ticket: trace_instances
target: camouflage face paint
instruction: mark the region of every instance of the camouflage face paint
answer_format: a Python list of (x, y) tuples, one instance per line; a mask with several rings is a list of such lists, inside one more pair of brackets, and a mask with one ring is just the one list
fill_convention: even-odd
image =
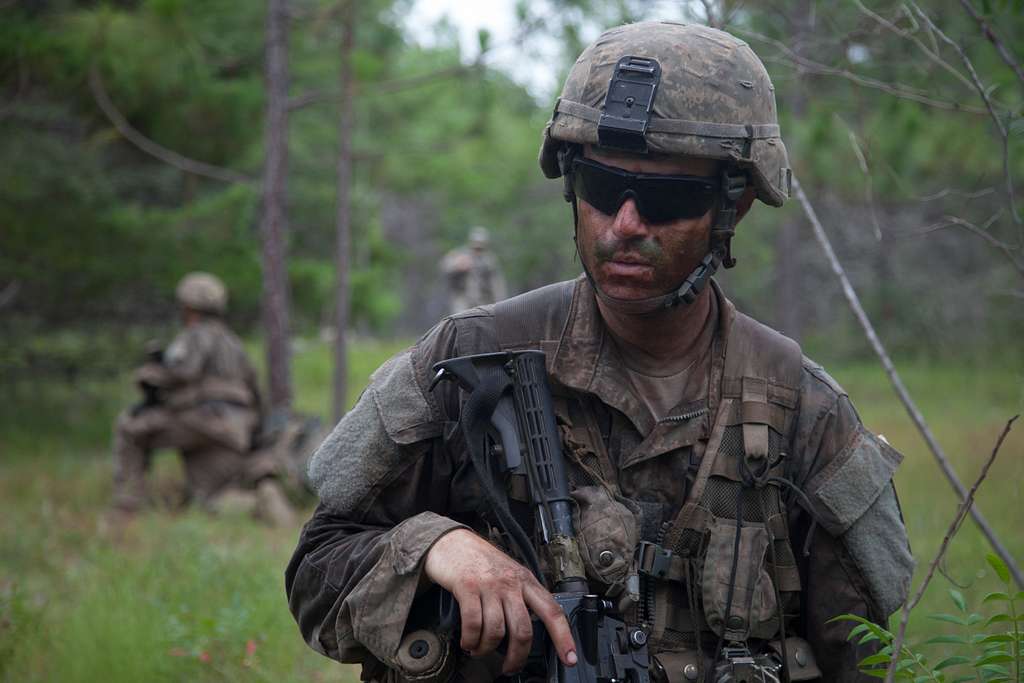
[(668, 260), (663, 249), (653, 238), (605, 239), (599, 239), (595, 242), (594, 249), (595, 256), (598, 262), (605, 262), (613, 260), (616, 255), (620, 256), (627, 253), (640, 255), (646, 261), (657, 267), (663, 264)]

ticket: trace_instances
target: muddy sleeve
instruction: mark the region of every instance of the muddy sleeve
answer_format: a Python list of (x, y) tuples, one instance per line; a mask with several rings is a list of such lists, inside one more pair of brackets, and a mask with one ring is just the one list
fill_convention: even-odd
[(450, 338), (436, 329), (410, 350), (391, 359), (376, 372), (357, 403), (315, 453), (310, 463), (310, 478), (321, 499), (318, 508), (304, 528), (285, 576), (289, 605), (307, 642), (316, 650), (339, 661), (364, 661), (368, 655), (392, 666), (412, 603), (419, 589), (424, 555), (440, 536), (462, 525), (448, 516), (453, 459), (441, 436), (447, 423), (442, 405), (427, 390), (420, 372), (427, 369), (434, 357), (451, 352)]
[(849, 622), (827, 623), (834, 617), (849, 612), (885, 625), (887, 617), (899, 608), (907, 596), (914, 564), (892, 477), (903, 456), (864, 426), (844, 390), (817, 365), (807, 362), (804, 373), (799, 420), (794, 447), (797, 466), (794, 478), (803, 492), (803, 515), (796, 515), (794, 536), (807, 553), (802, 557), (803, 605), (803, 630), (813, 646), (826, 680), (843, 681), (868, 681), (874, 679), (858, 672), (857, 662), (874, 652), (873, 644), (859, 645), (845, 639), (853, 625)]

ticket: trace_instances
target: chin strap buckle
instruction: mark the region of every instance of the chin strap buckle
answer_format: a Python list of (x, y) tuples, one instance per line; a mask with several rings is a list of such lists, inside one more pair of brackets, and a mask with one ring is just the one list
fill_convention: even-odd
[(720, 264), (719, 255), (712, 249), (677, 290), (674, 296), (666, 301), (666, 308), (675, 306), (681, 303), (688, 305), (694, 301), (703, 290), (712, 276), (717, 270)]

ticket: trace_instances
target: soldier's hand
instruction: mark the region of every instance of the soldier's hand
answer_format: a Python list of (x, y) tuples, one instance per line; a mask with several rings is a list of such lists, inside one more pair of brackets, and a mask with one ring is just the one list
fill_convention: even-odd
[(529, 610), (537, 615), (545, 625), (560, 659), (567, 666), (575, 666), (577, 659), (572, 634), (564, 613), (551, 595), (528, 570), (478, 535), (465, 529), (456, 529), (444, 535), (432, 546), (425, 559), (424, 571), (428, 578), (453, 594), (460, 607), (461, 625), (461, 647), (474, 656), (492, 652), (504, 637), (508, 635), (508, 648), (503, 664), (504, 673), (512, 673), (523, 667), (530, 649), (533, 635)]

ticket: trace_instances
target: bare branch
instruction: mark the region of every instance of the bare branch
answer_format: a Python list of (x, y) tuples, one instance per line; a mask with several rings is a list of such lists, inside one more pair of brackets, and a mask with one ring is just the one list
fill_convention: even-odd
[(929, 195), (917, 196), (913, 198), (921, 202), (929, 202), (944, 198), (951, 195), (958, 195), (966, 199), (977, 199), (992, 194), (996, 190), (993, 188), (986, 188), (973, 192), (968, 192), (953, 188), (944, 188), (944, 189)]
[(294, 111), (316, 104), (340, 101), (341, 97), (340, 93), (334, 91), (312, 90), (290, 98), (289, 99), (286, 107), (289, 112)]
[(189, 158), (162, 146), (144, 135), (132, 126), (112, 102), (104, 86), (97, 65), (93, 63), (89, 72), (89, 84), (96, 103), (120, 134), (132, 144), (145, 153), (184, 172), (231, 183), (254, 183), (255, 179), (241, 173)]
[(935, 25), (927, 14), (915, 3), (911, 0), (911, 4), (920, 17), (931, 27), (942, 40), (954, 48), (962, 60), (970, 75), (975, 88), (983, 100), (1001, 136), (1003, 145), (1003, 166), (1007, 197), (1014, 222), (1020, 227), (1024, 224), (1016, 206), (1015, 191), (1009, 157), (1009, 141), (1007, 129), (995, 109), (988, 91), (981, 81), (971, 61), (961, 46), (950, 38)]
[[(475, 60), (472, 64), (449, 67), (426, 73), (413, 76), (385, 81), (375, 84), (373, 88), (373, 94), (386, 93), (391, 93), (414, 88), (470, 73), (478, 66), (479, 62)], [(289, 99), (288, 109), (292, 111), (316, 104), (341, 101), (342, 97), (338, 91), (332, 91), (314, 90)], [(357, 97), (360, 89), (356, 87)]]
[[(844, 294), (855, 316), (858, 320), (869, 342), (878, 356), (897, 394), (915, 425), (921, 433), (939, 466), (961, 500), (967, 500), (968, 493), (907, 390), (895, 368), (890, 356), (881, 342), (845, 272), (817, 215), (798, 179), (793, 177), (793, 190), (807, 217), (834, 273), (839, 280)], [(994, 550), (1009, 568), (1019, 586), (1024, 587), (1024, 576), (1009, 552), (1000, 541), (980, 511), (971, 504), (970, 513), (981, 531)]]
[(1011, 52), (999, 38), (991, 27), (972, 5), (969, 0), (960, 0), (961, 4), (978, 24), (986, 38), (994, 45), (1003, 60), (1014, 72), (1020, 81), (1024, 84), (1024, 69)]
[(720, 28), (722, 27), (714, 10), (714, 3), (710, 0), (700, 0), (705, 12), (705, 20), (708, 25), (715, 28)]
[(745, 1), (740, 0), (733, 5), (733, 6), (729, 8), (727, 13), (722, 22), (722, 28), (731, 27), (734, 19), (739, 14), (745, 9)]
[(966, 87), (973, 88), (971, 81), (941, 57), (936, 50), (930, 48), (911, 32), (900, 28), (890, 21), (869, 9), (859, 0), (854, 0), (854, 4), (867, 16), (883, 27), (897, 35), (912, 42), (934, 63), (952, 75)]
[[(421, 74), (376, 83), (373, 87), (373, 94), (392, 93), (422, 86), (471, 73), (481, 67), (488, 55), (505, 47), (521, 44), (525, 38), (536, 26), (539, 20), (535, 20), (524, 25), (518, 33), (505, 42), (490, 45), (479, 53), (471, 63), (452, 66)], [(316, 104), (341, 101), (341, 93), (334, 91), (315, 90), (294, 97), (289, 101), (288, 109), (292, 111)], [(354, 83), (356, 97), (360, 94), (359, 82)]]
[(916, 4), (916, 3), (910, 2), (918, 16), (942, 39), (956, 51), (968, 70), (971, 78), (969, 85), (978, 92), (982, 98), (1002, 137), (1006, 138), (1006, 129), (995, 109), (988, 92), (981, 81), (972, 63), (960, 45), (938, 28), (927, 14)]
[(890, 164), (882, 160), (881, 163), (889, 179), (893, 181), (901, 193), (915, 201), (923, 203), (932, 202), (950, 196), (957, 196), (967, 200), (972, 200), (987, 196), (996, 192), (996, 188), (988, 187), (973, 191), (968, 191), (953, 187), (949, 187), (923, 195), (917, 194), (916, 188), (908, 184)]
[(999, 436), (993, 449), (976, 480), (960, 506), (944, 537), (939, 549), (913, 599), (905, 603), (899, 628), (892, 646), (892, 654), (885, 678), (886, 683), (893, 683), (896, 667), (902, 658), (901, 653), (911, 612), (920, 602), (929, 584), (946, 553), (951, 541), (958, 531), (973, 503), (977, 490), (985, 479), (1015, 421), (1021, 416), (1018, 414), (1008, 420)]
[(861, 147), (856, 135), (851, 126), (840, 116), (836, 113), (835, 118), (840, 121), (847, 130), (848, 138), (850, 142), (858, 161), (859, 166), (865, 177), (865, 200), (868, 205), (875, 236), (877, 241), (881, 241), (883, 237), (875, 206), (873, 184), (873, 178), (868, 165), (867, 159)]
[(944, 110), (968, 112), (974, 114), (987, 114), (986, 109), (932, 98), (915, 91), (906, 85), (889, 83), (855, 73), (848, 70), (829, 66), (809, 59), (798, 54), (783, 42), (755, 32), (736, 28), (735, 32), (772, 45), (778, 49), (794, 64), (808, 72), (823, 75), (842, 77), (864, 87), (879, 90), (895, 96)]
[[(916, 236), (928, 234), (942, 230), (946, 228), (958, 226), (963, 227), (965, 223), (976, 229), (987, 231), (998, 219), (1002, 215), (1003, 211), (1002, 209), (990, 217), (981, 227), (977, 226), (957, 217), (947, 215), (941, 220), (931, 224), (922, 229), (912, 233)], [(986, 241), (995, 242), (994, 246), (1003, 247), (1009, 250), (1017, 250), (1021, 247), (1003, 243), (988, 235)]]
[(1012, 245), (1005, 242), (994, 237), (988, 230), (994, 220), (990, 219), (984, 226), (978, 226), (957, 216), (944, 216), (947, 225), (954, 225), (963, 228), (972, 233), (980, 237), (994, 247), (1002, 251), (1007, 258), (1019, 273), (1024, 277), (1024, 261), (1013, 253), (1020, 250), (1020, 245)]

